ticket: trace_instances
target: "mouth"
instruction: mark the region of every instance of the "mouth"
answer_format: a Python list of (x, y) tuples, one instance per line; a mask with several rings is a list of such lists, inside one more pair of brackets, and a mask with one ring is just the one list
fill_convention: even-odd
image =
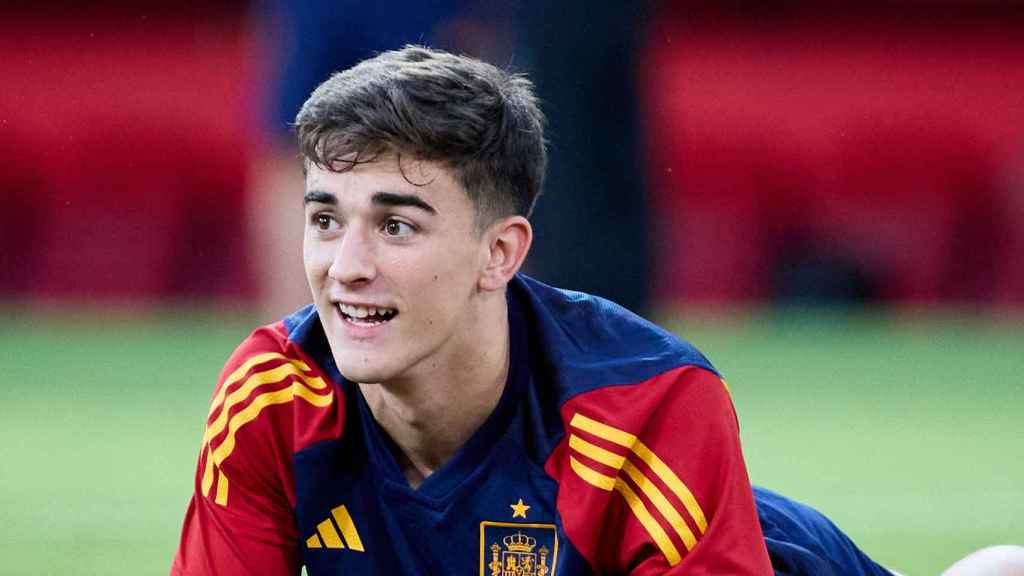
[(382, 325), (392, 320), (398, 315), (398, 311), (392, 308), (374, 307), (367, 307), (342, 303), (336, 303), (335, 306), (344, 321), (357, 326), (364, 326), (368, 327)]

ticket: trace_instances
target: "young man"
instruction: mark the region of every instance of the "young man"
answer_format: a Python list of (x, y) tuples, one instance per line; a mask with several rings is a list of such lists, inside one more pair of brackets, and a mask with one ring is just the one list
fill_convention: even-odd
[(574, 576), (588, 574), (750, 574), (811, 573), (886, 574), (817, 513), (766, 491), (752, 492), (741, 454), (736, 417), (724, 382), (700, 352), (609, 301), (548, 287), (518, 273), (533, 238), (528, 216), (542, 186), (545, 164), (543, 121), (527, 80), (477, 61), (415, 46), (373, 58), (331, 78), (314, 92), (296, 119), (306, 170), (304, 264), (314, 304), (252, 334), (229, 359), (213, 397), (192, 497), (171, 574), (261, 575), (318, 574), (477, 574), (491, 576)]

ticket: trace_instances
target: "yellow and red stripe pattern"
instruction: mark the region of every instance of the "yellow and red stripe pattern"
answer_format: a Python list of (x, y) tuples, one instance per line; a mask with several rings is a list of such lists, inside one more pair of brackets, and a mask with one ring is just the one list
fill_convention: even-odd
[(591, 486), (621, 495), (632, 513), (672, 566), (681, 562), (685, 552), (680, 552), (680, 543), (687, 553), (695, 546), (707, 528), (707, 520), (693, 493), (669, 466), (633, 434), (575, 412), (570, 420), (569, 455), (570, 467), (577, 476)]
[(200, 487), (203, 495), (209, 497), (212, 490), (215, 503), (224, 506), (228, 503), (230, 480), (223, 470), (224, 463), (236, 449), (238, 431), (256, 419), (265, 408), (291, 402), (298, 397), (314, 406), (323, 407), (330, 405), (333, 399), (333, 391), (325, 380), (314, 372), (308, 364), (299, 358), (290, 357), (278, 352), (269, 352), (251, 356), (228, 375), (212, 401), (202, 442), (201, 475)]

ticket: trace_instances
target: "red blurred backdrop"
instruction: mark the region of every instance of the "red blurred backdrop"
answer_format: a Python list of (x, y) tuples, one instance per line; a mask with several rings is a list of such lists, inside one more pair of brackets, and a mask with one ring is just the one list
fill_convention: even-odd
[[(1022, 10), (1014, 3), (920, 2), (861, 4), (853, 11), (838, 3), (737, 3), (726, 6), (686, 2), (662, 4), (649, 29), (638, 75), (647, 135), (655, 253), (653, 285), (661, 302), (736, 302), (821, 296), (913, 303), (976, 302), (997, 305), (1024, 305), (1024, 43)], [(58, 2), (21, 10), (6, 7), (0, 22), (0, 186), (1, 296), (32, 299), (155, 300), (184, 297), (252, 302), (261, 294), (254, 284), (252, 237), (246, 222), (247, 174), (263, 135), (258, 109), (265, 55), (245, 2), (222, 2), (184, 9), (159, 2), (144, 8), (116, 1), (88, 9)]]
[(207, 8), (149, 5), (143, 10), (115, 2), (86, 7), (60, 3), (46, 3), (22, 9), (6, 8), (0, 22), (0, 73), (5, 88), (0, 93), (0, 189), (3, 195), (0, 228), (4, 249), (0, 272), (0, 294), (44, 299), (148, 299), (174, 297), (253, 298), (244, 217), (246, 164), (254, 137), (249, 106), (251, 49), (244, 24), (245, 8), (227, 3)]

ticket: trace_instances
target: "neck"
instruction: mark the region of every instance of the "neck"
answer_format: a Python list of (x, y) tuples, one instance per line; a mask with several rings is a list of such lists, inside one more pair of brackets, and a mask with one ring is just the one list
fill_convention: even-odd
[(442, 361), (430, 358), (416, 375), (405, 379), (375, 384), (359, 384), (374, 417), (402, 451), (396, 455), (408, 481), (415, 487), (453, 456), (482, 424), (496, 407), (503, 391), (509, 368), (510, 339), (506, 305), (502, 296), (499, 309), (492, 312), (493, 321), (475, 323), (484, 329), (465, 331), (459, 338), (462, 343)]

